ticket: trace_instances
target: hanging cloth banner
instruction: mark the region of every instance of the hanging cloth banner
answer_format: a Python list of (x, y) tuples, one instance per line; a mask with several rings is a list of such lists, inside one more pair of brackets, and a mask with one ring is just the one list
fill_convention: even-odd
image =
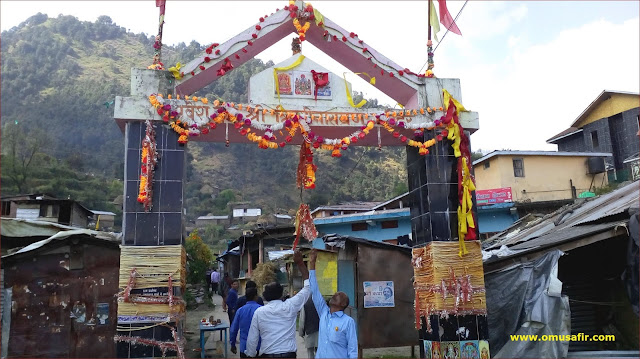
[(348, 83), (346, 79), (346, 73), (343, 73), (343, 75), (345, 86), (347, 99), (350, 105), (351, 106), (355, 108), (359, 108), (363, 106), (367, 102), (365, 99), (361, 100), (358, 104), (354, 104), (350, 88), (349, 89)]
[(290, 65), (285, 67), (274, 68), (274, 84), (275, 84), (278, 97), (278, 101), (280, 101), (279, 81), (278, 79), (277, 72), (280, 71), (286, 71), (294, 68), (298, 66), (302, 63), (305, 58), (305, 56), (304, 55), (300, 55), (296, 61)]
[(326, 86), (329, 82), (329, 74), (325, 72), (317, 72), (313, 70), (311, 70), (313, 80), (315, 84), (314, 94), (314, 98), (317, 102), (317, 96), (318, 88)]

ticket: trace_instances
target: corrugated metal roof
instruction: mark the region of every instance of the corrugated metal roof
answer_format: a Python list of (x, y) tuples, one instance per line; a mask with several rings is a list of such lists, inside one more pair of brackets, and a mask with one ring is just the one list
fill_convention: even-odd
[(371, 210), (375, 207), (385, 202), (351, 202), (349, 203), (344, 203), (336, 205), (321, 206), (316, 208), (311, 212), (312, 214), (320, 210), (358, 210), (362, 211)]
[(212, 220), (223, 219), (227, 219), (230, 217), (227, 215), (225, 216), (201, 216), (196, 219), (201, 220)]
[(473, 162), (473, 167), (493, 157), (498, 156), (553, 156), (576, 157), (610, 157), (613, 155), (610, 153), (596, 152), (571, 152), (549, 151), (494, 151)]
[(639, 182), (637, 181), (609, 193), (591, 198), (578, 200), (574, 204), (565, 206), (554, 212), (541, 218), (536, 219), (524, 225), (513, 226), (486, 241), (484, 247), (488, 249), (496, 249), (504, 245), (516, 247), (516, 244), (526, 242), (538, 237), (570, 227), (577, 230), (576, 226), (590, 223), (625, 212), (630, 208), (638, 207), (640, 192)]

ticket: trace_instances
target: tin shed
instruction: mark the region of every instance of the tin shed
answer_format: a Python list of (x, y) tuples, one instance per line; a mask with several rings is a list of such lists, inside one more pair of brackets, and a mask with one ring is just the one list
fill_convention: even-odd
[(362, 357), (362, 349), (419, 345), (418, 331), (414, 327), (414, 308), (413, 269), (411, 265), (411, 248), (347, 236), (328, 235), (322, 238), (328, 249), (338, 250), (337, 263), (338, 291), (343, 291), (349, 296), (351, 304), (345, 312), (356, 321), (358, 330), (359, 357)]
[(48, 238), (32, 244), (16, 252), (2, 257), (2, 266), (4, 274), (3, 289), (7, 307), (3, 314), (2, 332), (3, 346), (3, 357), (116, 357), (114, 339), (117, 322), (117, 304), (115, 294), (118, 290), (119, 250), (119, 240), (115, 235), (83, 229), (75, 229), (60, 232)]

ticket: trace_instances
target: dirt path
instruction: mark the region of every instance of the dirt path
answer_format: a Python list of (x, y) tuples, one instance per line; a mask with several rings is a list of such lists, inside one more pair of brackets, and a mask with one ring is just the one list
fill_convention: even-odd
[[(184, 335), (186, 339), (185, 350), (185, 356), (188, 358), (200, 358), (200, 341), (199, 324), (202, 318), (208, 318), (211, 316), (224, 322), (228, 323), (228, 318), (227, 313), (222, 311), (222, 297), (215, 294), (213, 298), (214, 308), (209, 307), (205, 304), (200, 304), (197, 308), (193, 309), (187, 310), (184, 326)], [(364, 349), (363, 353), (364, 357), (371, 358), (394, 357), (394, 358), (411, 357), (411, 347), (398, 347), (392, 348)], [(205, 334), (205, 358), (224, 358), (224, 343), (221, 342), (219, 332)], [(307, 356), (303, 338), (297, 335), (297, 358), (305, 358)], [(232, 354), (228, 344), (228, 358), (239, 358), (239, 354)], [(416, 346), (416, 356), (418, 351)]]

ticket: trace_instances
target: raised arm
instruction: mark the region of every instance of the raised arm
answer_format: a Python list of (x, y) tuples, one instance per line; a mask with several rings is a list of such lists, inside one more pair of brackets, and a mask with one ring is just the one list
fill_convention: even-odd
[(304, 263), (302, 255), (300, 251), (296, 250), (294, 253), (293, 259), (302, 274), (302, 278), (304, 282), (303, 288), (294, 296), (286, 300), (285, 304), (290, 306), (293, 312), (297, 313), (301, 310), (311, 294), (309, 287), (309, 283), (308, 279), (309, 275), (308, 269)]
[(310, 253), (309, 261), (310, 275), (309, 280), (311, 293), (313, 302), (316, 309), (319, 315), (322, 315), (326, 311), (330, 311), (323, 297), (319, 290), (316, 275), (315, 268), (317, 257), (317, 253), (316, 249), (312, 249)]

